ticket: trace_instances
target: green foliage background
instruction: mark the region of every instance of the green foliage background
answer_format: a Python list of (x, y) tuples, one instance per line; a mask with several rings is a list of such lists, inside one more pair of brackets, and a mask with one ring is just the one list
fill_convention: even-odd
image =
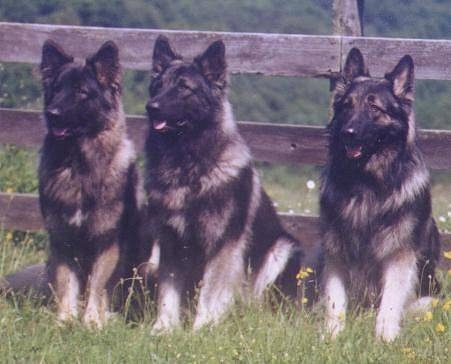
[[(275, 33), (332, 34), (332, 5), (330, 0), (309, 0), (299, 1), (277, 0), (110, 0), (2, 0), (0, 8), (0, 21), (26, 22), (56, 24), (167, 29), (204, 30)], [(328, 96), (328, 84), (325, 80), (237, 75), (232, 78), (232, 90), (231, 97), (237, 118), (241, 120), (284, 122), (323, 125), (327, 122)], [(419, 0), (407, 0), (397, 1), (366, 1), (364, 21), (365, 35), (374, 36), (421, 38), (449, 38), (451, 33), (451, 2), (442, 0), (424, 2)], [(4, 64), (0, 70), (0, 107), (22, 107), (39, 108), (41, 103), (39, 81), (32, 68), (28, 66)], [(418, 81), (417, 94), (417, 118), (423, 128), (449, 128), (450, 122), (448, 114), (451, 104), (451, 84), (447, 81)], [(148, 80), (148, 73), (127, 71), (125, 78), (125, 108), (128, 113), (143, 114)]]
[[(277, 0), (37, 0), (2, 0), (0, 7), (0, 21), (23, 22), (111, 27), (137, 27), (142, 28), (312, 34), (324, 35), (332, 33), (332, 0), (309, 0), (299, 1)], [(233, 75), (231, 85), (231, 99), (237, 120), (324, 125), (328, 122), (329, 92), (328, 80), (294, 77), (273, 77), (254, 75)], [(436, 0), (425, 2), (418, 0), (406, 0), (398, 1), (380, 0), (376, 1), (366, 1), (364, 15), (364, 31), (366, 36), (381, 36), (437, 39), (451, 36), (451, 0)], [(309, 207), (304, 200), (306, 181), (313, 180), (317, 182), (319, 170), (311, 167), (296, 168), (284, 167), (271, 168), (263, 165), (261, 169), (265, 186), (272, 198), (278, 202), (280, 210), (292, 210), (298, 212), (316, 212), (316, 189), (309, 191)], [(0, 64), (0, 107), (15, 107), (40, 109), (42, 104), (39, 76), (35, 66), (19, 64)], [(448, 114), (451, 107), (451, 81), (419, 80), (417, 84), (416, 97), (417, 120), (420, 127), (451, 129), (451, 119)], [(128, 114), (144, 114), (149, 74), (141, 71), (126, 71), (124, 78), (124, 105)], [(0, 184), (24, 191), (23, 181), (19, 186), (20, 174), (13, 178), (9, 174), (0, 172), (3, 177)], [(438, 203), (440, 215), (447, 216), (449, 201), (441, 195)], [(440, 182), (448, 182), (448, 175), (434, 173), (434, 178)], [(36, 182), (32, 181), (28, 192), (35, 192)], [(21, 170), (19, 162), (17, 168)]]
[[(110, 363), (351, 363), (449, 363), (451, 335), (450, 294), (451, 272), (440, 271), (440, 279), (443, 284), (443, 295), (433, 310), (431, 320), (421, 316), (408, 317), (402, 336), (392, 345), (374, 342), (374, 310), (348, 320), (348, 327), (336, 342), (321, 338), (322, 312), (301, 313), (292, 307), (265, 305), (235, 307), (224, 322), (212, 329), (207, 328), (196, 334), (186, 329), (168, 336), (150, 337), (149, 330), (154, 314), (152, 302), (142, 322), (128, 322), (121, 316), (114, 318), (102, 332), (94, 332), (76, 323), (60, 327), (55, 321), (53, 307), (41, 306), (31, 299), (15, 298), (11, 300), (0, 299), (0, 331), (3, 335), (0, 344), (0, 362), (11, 363), (45, 362)], [(332, 3), (328, 0), (59, 0), (0, 0), (0, 21), (114, 27), (312, 34), (324, 35), (332, 33)], [(234, 75), (232, 79), (231, 99), (238, 120), (282, 122), (325, 125), (328, 117), (329, 94), (327, 81), (307, 78), (266, 77), (253, 75)], [(380, 0), (366, 1), (364, 21), (365, 36), (377, 36), (419, 38), (449, 38), (451, 34), (451, 0)], [(277, 204), (279, 210), (317, 213), (318, 167), (271, 166), (259, 165), (260, 171), (266, 190)], [(40, 109), (42, 104), (39, 76), (34, 66), (18, 64), (0, 64), (0, 107)], [(0, 275), (15, 271), (28, 264), (45, 261), (46, 234), (0, 231)], [(417, 118), (421, 127), (451, 129), (451, 81), (418, 81), (416, 97)], [(0, 146), (0, 191), (36, 192), (36, 152), (9, 146)], [(124, 79), (124, 101), (126, 113), (143, 115), (149, 79), (147, 72), (126, 71)], [(446, 171), (433, 173), (434, 214), (442, 229), (451, 229), (450, 174)], [(445, 244), (444, 250), (451, 251), (450, 244)], [(444, 331), (437, 329), (442, 324)]]

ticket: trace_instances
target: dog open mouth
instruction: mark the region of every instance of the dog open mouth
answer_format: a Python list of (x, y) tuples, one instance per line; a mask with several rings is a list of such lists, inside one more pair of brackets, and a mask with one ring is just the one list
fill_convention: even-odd
[(186, 120), (181, 120), (174, 123), (170, 122), (166, 120), (153, 120), (152, 122), (152, 126), (155, 131), (160, 132), (164, 132), (172, 130), (176, 130), (183, 129), (189, 126), (189, 122)]
[(361, 157), (362, 155), (362, 146), (356, 145), (358, 146), (345, 146), (346, 154), (347, 158), (352, 159), (357, 159)]
[(57, 128), (53, 127), (52, 129), (51, 127), (51, 132), (54, 137), (58, 139), (64, 139), (72, 134), (68, 128)]
[(153, 129), (157, 131), (162, 132), (168, 130), (168, 125), (167, 121), (163, 120), (154, 120), (152, 123)]

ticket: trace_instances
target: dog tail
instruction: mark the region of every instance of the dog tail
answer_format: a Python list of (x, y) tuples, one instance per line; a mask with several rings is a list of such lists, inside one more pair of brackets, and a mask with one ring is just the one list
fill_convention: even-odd
[(308, 247), (291, 237), (292, 245), (292, 249), (291, 254), (283, 270), (276, 281), (276, 285), (284, 296), (294, 299), (296, 304), (309, 307), (318, 300), (319, 280), (322, 272), (323, 260), (323, 251), (319, 243), (312, 247)]
[(274, 243), (265, 251), (259, 253), (263, 256), (258, 260), (258, 264), (254, 264), (253, 294), (255, 298), (260, 298), (267, 287), (275, 283), (284, 295), (291, 297), (296, 297), (296, 275), (301, 265), (304, 255), (303, 251), (300, 245), (294, 238), (289, 235), (284, 233), (272, 242)]
[(290, 255), (286, 263), (284, 268), (278, 277), (275, 283), (279, 290), (285, 297), (289, 297), (298, 301), (299, 296), (303, 294), (299, 292), (299, 288), (297, 280), (297, 276), (301, 268), (304, 264), (305, 256), (304, 251), (301, 247), (301, 244), (296, 240), (290, 236), (286, 237), (286, 241), (290, 241), (291, 245), (291, 250)]
[(51, 295), (51, 290), (49, 284), (49, 278), (47, 268), (45, 264), (36, 264), (34, 265), (30, 265), (19, 271), (0, 278), (0, 293), (7, 295), (14, 295), (18, 294), (41, 298), (42, 299), (48, 299)]

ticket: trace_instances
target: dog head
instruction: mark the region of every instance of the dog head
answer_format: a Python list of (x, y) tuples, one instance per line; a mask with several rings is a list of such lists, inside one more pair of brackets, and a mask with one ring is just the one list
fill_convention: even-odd
[(111, 113), (118, 109), (120, 101), (120, 93), (121, 73), (117, 46), (111, 41), (104, 43), (97, 52), (86, 60), (85, 64), (81, 65), (74, 62), (73, 57), (69, 55), (54, 41), (48, 40), (43, 44), (42, 59), (40, 67), (44, 92), (44, 113), (48, 130), (48, 135), (57, 140), (65, 140), (83, 136), (95, 136), (101, 131), (107, 129), (114, 118), (110, 117)]
[(414, 66), (412, 58), (408, 55), (403, 57), (390, 73), (386, 74), (383, 79), (375, 79), (370, 76), (361, 53), (357, 48), (352, 48), (347, 57), (341, 79), (336, 82), (333, 109), (333, 117), (329, 127), (331, 138), (331, 153), (337, 153), (349, 163), (357, 165), (363, 165), (375, 155), (391, 153), (397, 154), (404, 148), (415, 141), (415, 126), (412, 106), (413, 100)]
[(215, 127), (216, 120), (215, 116), (221, 107), (221, 101), (226, 91), (227, 75), (224, 43), (220, 40), (214, 42), (201, 54), (192, 61), (186, 61), (172, 49), (167, 38), (163, 36), (159, 36), (156, 41), (153, 52), (152, 78), (149, 89), (149, 99), (146, 106), (151, 133), (174, 136), (198, 134), (207, 129)]

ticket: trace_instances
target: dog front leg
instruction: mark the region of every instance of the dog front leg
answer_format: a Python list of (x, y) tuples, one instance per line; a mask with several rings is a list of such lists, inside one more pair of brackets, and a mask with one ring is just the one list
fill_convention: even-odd
[(78, 299), (80, 288), (80, 282), (74, 270), (65, 262), (57, 262), (53, 263), (51, 258), (50, 265), (50, 274), (52, 278), (52, 284), (55, 291), (57, 306), (57, 316), (59, 321), (68, 321), (74, 319), (78, 316)]
[(244, 248), (242, 243), (238, 242), (232, 247), (225, 245), (223, 249), (211, 260), (206, 265), (202, 281), (197, 309), (193, 328), (196, 330), (209, 323), (217, 323), (223, 314), (227, 311), (233, 302), (236, 294), (242, 294), (245, 280), (244, 263), (244, 258), (243, 256)]
[(345, 274), (343, 268), (338, 264), (334, 262), (327, 262), (324, 271), (323, 297), (325, 301), (326, 309), (326, 332), (334, 338), (345, 328), (345, 320), (347, 305), (347, 299), (345, 283)]
[(382, 292), (380, 305), (376, 320), (376, 336), (387, 342), (393, 341), (398, 335), (400, 331), (401, 321), (402, 315), (408, 301), (414, 295), (417, 273), (416, 262), (416, 258), (413, 252), (407, 252), (403, 251), (390, 258), (385, 264), (384, 273), (382, 279)]
[(83, 318), (83, 322), (88, 325), (93, 325), (98, 328), (101, 328), (105, 323), (107, 316), (109, 303), (107, 290), (106, 287), (108, 282), (117, 266), (119, 259), (119, 248), (118, 244), (113, 244), (105, 249), (94, 262), (91, 274), (88, 281), (87, 293), (88, 293), (87, 303), (85, 313)]
[(155, 335), (160, 333), (169, 332), (180, 326), (180, 317), (181, 299), (183, 287), (183, 278), (178, 270), (172, 269), (159, 272), (158, 287), (158, 299), (157, 318), (152, 328), (151, 333)]

